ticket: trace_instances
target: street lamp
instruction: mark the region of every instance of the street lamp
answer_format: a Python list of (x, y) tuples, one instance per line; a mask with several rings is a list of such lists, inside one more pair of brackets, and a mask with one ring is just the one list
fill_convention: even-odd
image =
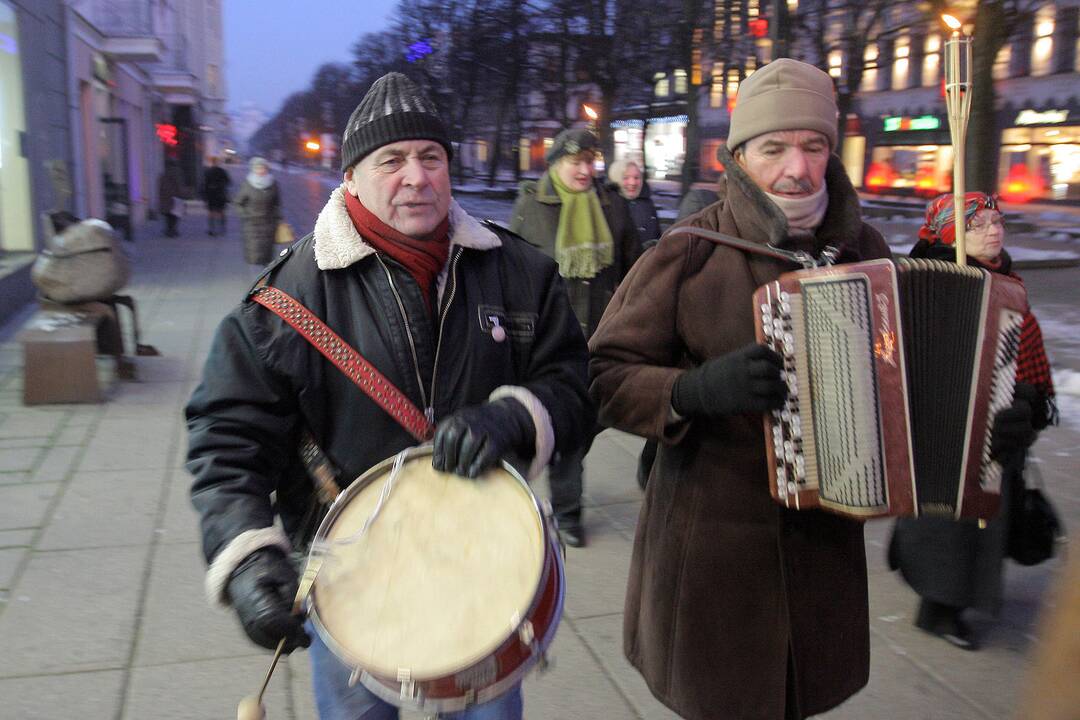
[(589, 119), (589, 129), (595, 133), (597, 130), (597, 123), (599, 115), (589, 104), (583, 104), (583, 109), (586, 115)]

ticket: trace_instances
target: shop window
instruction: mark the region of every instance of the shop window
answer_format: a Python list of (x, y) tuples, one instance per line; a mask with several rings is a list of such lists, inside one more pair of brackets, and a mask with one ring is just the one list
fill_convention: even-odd
[(22, 62), (16, 13), (6, 2), (0, 0), (0, 206), (0, 252), (34, 250), (34, 241), (29, 174), (29, 164), (19, 151), (26, 133), (23, 88)]
[(667, 74), (659, 72), (654, 75), (654, 91), (656, 97), (667, 97), (670, 93), (670, 83)]
[(676, 69), (674, 72), (674, 90), (677, 95), (685, 95), (687, 92), (687, 72), (683, 69)]
[(1080, 126), (1062, 126), (1058, 127), (1009, 128), (1002, 135), (998, 191), (1008, 199), (1020, 202), (1033, 199), (1080, 200)]
[(529, 137), (522, 137), (519, 139), (518, 152), (518, 167), (521, 172), (527, 172), (531, 170), (531, 143)]
[(897, 90), (906, 89), (909, 83), (910, 41), (908, 37), (902, 37), (897, 39), (894, 49), (893, 76), (892, 77), (892, 89)]
[(917, 146), (878, 146), (873, 149), (870, 163), (862, 185), (868, 190), (878, 192), (898, 191), (926, 197), (933, 197), (950, 189), (952, 178), (952, 147), (947, 145), (921, 145)]
[(1039, 8), (1035, 16), (1034, 39), (1032, 47), (1031, 66), (1031, 75), (1036, 76), (1051, 73), (1053, 50), (1053, 38), (1055, 23), (1054, 19), (1055, 7), (1051, 2)]
[(998, 80), (1008, 79), (1011, 75), (1010, 69), (1012, 54), (1012, 48), (1011, 44), (1006, 44), (1000, 48), (995, 58), (992, 70), (993, 79)]
[(922, 64), (922, 87), (928, 87), (937, 86), (940, 82), (941, 38), (937, 35), (931, 35), (926, 38), (924, 46), (924, 52)]
[(878, 48), (876, 44), (869, 44), (864, 51), (864, 68), (861, 86), (861, 91), (866, 92), (872, 92), (877, 90), (877, 81), (878, 77), (877, 64), (879, 52)]

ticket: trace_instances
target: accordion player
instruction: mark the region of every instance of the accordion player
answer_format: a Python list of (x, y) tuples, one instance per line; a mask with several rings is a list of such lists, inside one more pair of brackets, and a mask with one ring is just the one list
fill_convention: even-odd
[(754, 292), (757, 339), (781, 354), (789, 393), (785, 406), (764, 417), (771, 495), (785, 507), (822, 509), (852, 517), (921, 516), (986, 519), (998, 512), (1002, 469), (989, 453), (993, 417), (1012, 402), (1020, 329), (1027, 302), (1022, 284), (1008, 277), (937, 260), (881, 260), (788, 272)]

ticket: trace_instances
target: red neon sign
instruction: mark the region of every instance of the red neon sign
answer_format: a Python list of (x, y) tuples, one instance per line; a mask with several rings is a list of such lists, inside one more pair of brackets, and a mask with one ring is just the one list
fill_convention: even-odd
[(162, 143), (170, 147), (174, 147), (178, 145), (178, 131), (176, 126), (171, 124), (157, 123), (155, 127), (156, 134)]

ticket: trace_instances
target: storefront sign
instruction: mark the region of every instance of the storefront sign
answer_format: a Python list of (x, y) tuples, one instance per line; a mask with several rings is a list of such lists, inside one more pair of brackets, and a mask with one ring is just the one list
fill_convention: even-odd
[(1054, 124), (1063, 123), (1068, 119), (1069, 110), (1049, 110), (1040, 112), (1030, 109), (1025, 109), (1019, 113), (1015, 120), (1015, 125), (1033, 125)]
[(883, 121), (883, 131), (887, 132), (915, 130), (935, 130), (941, 128), (941, 119), (932, 115), (925, 115), (917, 117), (895, 116), (885, 117)]
[(156, 134), (163, 144), (170, 147), (174, 147), (178, 145), (178, 131), (176, 126), (172, 124), (159, 123), (154, 125)]

